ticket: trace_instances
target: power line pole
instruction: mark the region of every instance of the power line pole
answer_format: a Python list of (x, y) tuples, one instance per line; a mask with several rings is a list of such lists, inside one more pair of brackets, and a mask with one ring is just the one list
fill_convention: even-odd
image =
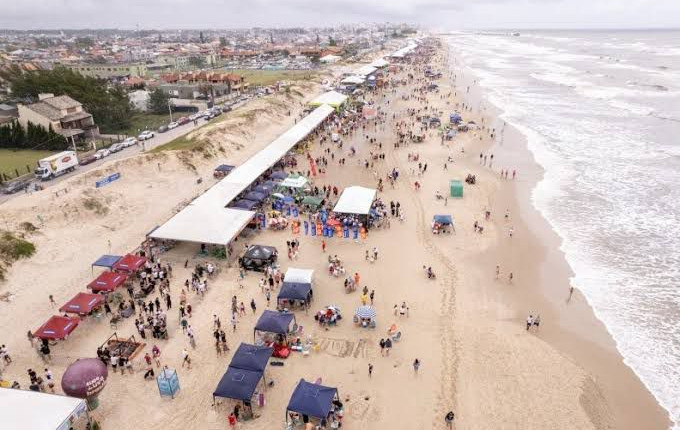
[(170, 122), (173, 122), (172, 111), (171, 106), (171, 102), (169, 98), (168, 101), (168, 105), (170, 117)]

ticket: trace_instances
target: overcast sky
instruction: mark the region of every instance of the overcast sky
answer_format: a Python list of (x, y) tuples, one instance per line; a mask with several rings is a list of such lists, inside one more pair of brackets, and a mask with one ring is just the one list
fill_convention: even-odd
[(163, 28), (239, 28), (255, 26), (289, 27), (294, 26), (325, 26), (343, 23), (380, 22), (401, 22), (416, 23), (428, 28), (443, 29), (491, 28), (639, 28), (680, 26), (680, 0), (0, 0), (0, 28), (22, 29), (45, 28), (115, 28), (134, 29), (137, 25), (142, 29)]

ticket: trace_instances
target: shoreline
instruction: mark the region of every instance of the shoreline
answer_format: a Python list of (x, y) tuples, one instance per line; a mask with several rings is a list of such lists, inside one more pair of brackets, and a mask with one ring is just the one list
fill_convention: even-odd
[[(494, 266), (494, 258), (500, 255), (511, 256), (512, 265), (523, 265), (523, 271), (514, 274), (518, 280), (512, 289), (500, 292), (505, 302), (510, 304), (515, 317), (520, 324), (534, 308), (541, 315), (542, 327), (537, 336), (585, 370), (600, 389), (611, 412), (614, 428), (623, 429), (651, 428), (668, 429), (672, 424), (668, 413), (624, 360), (612, 336), (576, 285), (570, 295), (572, 271), (561, 248), (562, 240), (533, 202), (532, 192), (543, 177), (544, 171), (529, 148), (526, 135), (519, 129), (503, 119), (503, 111), (484, 98), (484, 89), (473, 81), (465, 101), (473, 105), (483, 106), (484, 116), (491, 119), (491, 124), (505, 124), (503, 136), (496, 139), (488, 148), (488, 152), (496, 154), (496, 160), (503, 159), (503, 165), (497, 165), (495, 173), (498, 179), (498, 168), (518, 169), (517, 180), (499, 180), (501, 186), (496, 206), (507, 206), (512, 214), (518, 214), (512, 221), (516, 236), (526, 236), (526, 242), (519, 253), (505, 237), (508, 233), (497, 231), (497, 240), (493, 247), (480, 253), (478, 257), (490, 267)], [(458, 75), (469, 73), (460, 61), (455, 71)], [(527, 266), (522, 260), (536, 262)], [(442, 43), (449, 49), (445, 38)]]

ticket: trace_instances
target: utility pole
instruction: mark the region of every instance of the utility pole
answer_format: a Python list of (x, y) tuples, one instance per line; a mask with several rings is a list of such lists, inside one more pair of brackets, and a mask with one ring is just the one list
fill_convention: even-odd
[(171, 106), (171, 102), (169, 98), (168, 101), (168, 105), (170, 117), (170, 122), (173, 122), (172, 111)]

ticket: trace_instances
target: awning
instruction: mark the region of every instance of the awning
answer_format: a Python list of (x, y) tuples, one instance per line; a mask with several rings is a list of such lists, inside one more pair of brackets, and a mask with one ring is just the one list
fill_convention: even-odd
[(301, 300), (306, 302), (309, 298), (311, 291), (311, 283), (286, 282), (284, 281), (277, 297), (278, 300)]
[(146, 257), (139, 256), (132, 254), (128, 254), (123, 257), (117, 262), (113, 265), (112, 270), (133, 273), (143, 267), (147, 260)]
[(59, 309), (61, 312), (72, 313), (83, 315), (89, 314), (94, 309), (103, 304), (106, 299), (104, 295), (80, 292)]
[(235, 166), (223, 164), (221, 165), (220, 165), (214, 170), (216, 171), (228, 173), (232, 171), (235, 167)]
[(189, 205), (157, 229), (150, 235), (152, 238), (221, 245), (225, 246), (244, 229), (249, 222), (254, 218), (255, 212), (229, 208), (217, 207), (212, 209), (207, 207)]
[(335, 91), (329, 91), (317, 97), (310, 102), (309, 103), (310, 106), (320, 106), (325, 104), (336, 108), (344, 104), (347, 99), (347, 96)]
[(281, 334), (287, 334), (292, 331), (295, 321), (295, 317), (293, 313), (287, 312), (279, 312), (277, 311), (265, 310), (258, 320), (255, 326), (255, 331), (260, 331)]
[(453, 223), (452, 216), (450, 215), (434, 215), (433, 220), (435, 222), (445, 225), (450, 225)]
[(344, 189), (338, 201), (333, 210), (333, 212), (355, 214), (368, 214), (376, 195), (376, 190), (359, 186), (352, 186)]
[(349, 76), (340, 81), (342, 84), (357, 85), (363, 84), (365, 80), (366, 79), (360, 76)]
[(254, 191), (247, 193), (244, 197), (245, 199), (257, 202), (261, 202), (261, 201), (266, 199), (267, 195), (263, 193), (255, 191)]
[(94, 266), (112, 268), (114, 264), (122, 258), (122, 256), (110, 255), (103, 255), (92, 264), (92, 266)]
[(114, 290), (120, 286), (125, 282), (127, 278), (126, 274), (122, 273), (107, 271), (108, 272), (103, 272), (89, 284), (86, 287), (96, 293), (101, 292), (109, 292)]
[(301, 283), (306, 283), (311, 284), (313, 280), (314, 269), (302, 269), (289, 267), (284, 276), (284, 282)]
[(0, 388), (0, 403), (2, 407), (2, 428), (6, 430), (17, 429), (44, 430), (69, 429), (74, 422), (79, 423), (79, 419), (87, 410), (87, 405), (84, 399), (33, 391), (7, 388)]
[(219, 397), (228, 398), (245, 401), (250, 401), (256, 389), (259, 382), (263, 375), (263, 371), (255, 371), (235, 368), (230, 366), (219, 382), (213, 394), (214, 397)]
[(245, 209), (246, 211), (250, 211), (254, 208), (258, 206), (259, 202), (246, 199), (241, 199), (237, 201), (232, 203), (230, 207), (235, 208)]
[(301, 175), (289, 175), (285, 180), (281, 182), (278, 186), (282, 187), (291, 188), (301, 188), (308, 184), (308, 179)]
[(49, 320), (33, 333), (35, 337), (42, 339), (56, 340), (60, 339), (64, 339), (78, 326), (80, 319), (76, 317), (52, 316)]
[(274, 349), (270, 347), (250, 345), (252, 344), (241, 343), (233, 356), (229, 366), (240, 369), (255, 371), (263, 371), (265, 370), (269, 360), (273, 353)]
[(288, 173), (285, 173), (287, 172), (280, 170), (278, 170), (271, 173), (270, 178), (278, 180), (282, 180), (287, 178), (288, 177)]
[(380, 58), (375, 60), (370, 64), (372, 67), (379, 68), (385, 67), (390, 64), (389, 61), (386, 60), (382, 58)]
[(295, 412), (305, 415), (321, 419), (325, 419), (328, 415), (331, 409), (332, 403), (337, 394), (337, 389), (307, 382), (303, 379), (301, 379), (294, 391), (288, 404), (287, 411)]

